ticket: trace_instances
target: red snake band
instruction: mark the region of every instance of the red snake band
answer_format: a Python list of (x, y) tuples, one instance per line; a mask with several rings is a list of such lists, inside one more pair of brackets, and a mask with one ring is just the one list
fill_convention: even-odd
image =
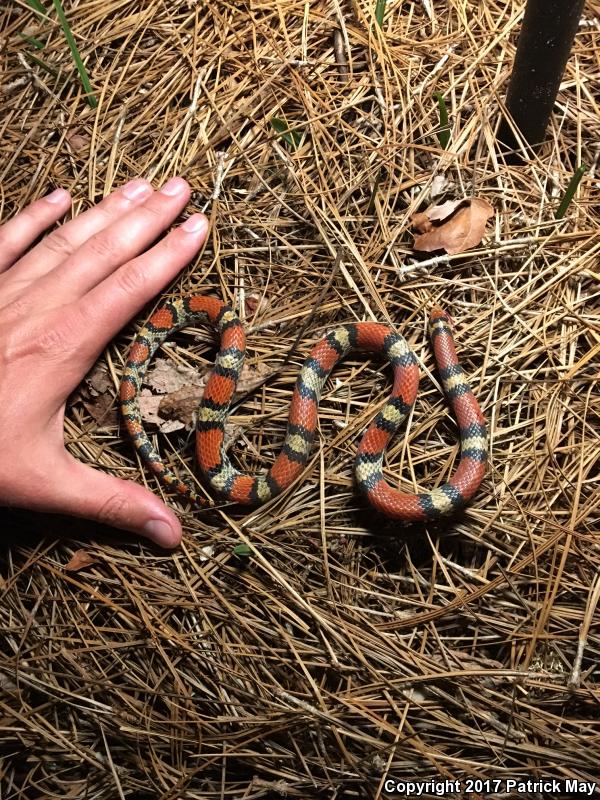
[(318, 342), (301, 368), (293, 393), (284, 445), (267, 474), (254, 476), (242, 473), (234, 467), (224, 449), (224, 429), (245, 355), (245, 336), (242, 324), (235, 312), (215, 297), (190, 296), (168, 302), (154, 313), (135, 338), (124, 369), (120, 390), (120, 405), (126, 428), (140, 457), (166, 488), (172, 489), (199, 507), (206, 507), (210, 503), (169, 469), (151, 443), (143, 427), (138, 397), (146, 370), (158, 346), (171, 334), (189, 324), (208, 323), (216, 328), (220, 336), (220, 348), (198, 409), (196, 432), (196, 454), (200, 472), (216, 493), (230, 501), (245, 505), (260, 505), (281, 493), (299, 477), (309, 459), (317, 426), (318, 406), (323, 387), (335, 365), (352, 349), (382, 354), (392, 366), (394, 379), (391, 395), (360, 440), (355, 465), (356, 484), (374, 508), (388, 517), (412, 522), (430, 520), (460, 509), (473, 497), (485, 474), (488, 442), (485, 420), (457, 359), (449, 316), (437, 306), (430, 314), (429, 330), (443, 387), (458, 422), (461, 446), (460, 462), (449, 481), (429, 492), (416, 494), (403, 493), (387, 483), (381, 470), (386, 447), (412, 408), (418, 393), (419, 371), (416, 359), (405, 339), (388, 326), (370, 322), (351, 323), (337, 327)]

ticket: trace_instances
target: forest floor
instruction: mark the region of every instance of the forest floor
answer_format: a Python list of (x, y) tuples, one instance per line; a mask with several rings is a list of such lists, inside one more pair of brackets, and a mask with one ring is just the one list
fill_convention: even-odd
[[(388, 3), (381, 28), (368, 2), (133, 3), (65, 3), (67, 17), (92, 85), (87, 99), (58, 18), (10, 3), (0, 11), (2, 219), (58, 185), (71, 190), (76, 214), (136, 175), (160, 184), (175, 174), (184, 174), (194, 191), (187, 212), (205, 211), (212, 225), (203, 252), (155, 302), (191, 292), (220, 296), (235, 308), (247, 329), (249, 389), (231, 415), (231, 459), (251, 473), (268, 468), (282, 443), (294, 380), (312, 344), (336, 323), (372, 319), (393, 325), (408, 339), (421, 364), (421, 392), (409, 421), (387, 450), (386, 479), (406, 492), (426, 491), (448, 479), (460, 456), (455, 420), (440, 389), (425, 321), (434, 302), (451, 313), (460, 358), (489, 424), (490, 462), (483, 484), (466, 510), (444, 522), (409, 527), (377, 517), (353, 487), (352, 467), (360, 435), (390, 393), (390, 372), (378, 358), (356, 354), (345, 359), (326, 384), (311, 461), (293, 488), (261, 508), (247, 511), (224, 503), (200, 512), (167, 493), (138, 461), (117, 414), (117, 387), (132, 336), (154, 307), (148, 307), (106, 350), (69, 403), (64, 432), (71, 454), (105, 471), (149, 485), (179, 512), (185, 529), (181, 548), (168, 553), (90, 523), (11, 510), (2, 515), (0, 631), (0, 798), (183, 799), (318, 798), (384, 798), (391, 781), (451, 781), (444, 796), (536, 796), (504, 784), (466, 783), (479, 780), (600, 779), (599, 473), (599, 143), (600, 1), (587, 3), (545, 142), (535, 154), (523, 147), (520, 163), (507, 163), (496, 139), (522, 15), (522, 1)], [(416, 251), (411, 217), (429, 206), (476, 196), (494, 208), (481, 241), (452, 255)], [(176, 375), (207, 374), (216, 350), (214, 331), (194, 327), (158, 354), (169, 392)], [(187, 481), (195, 481), (190, 416), (175, 402), (175, 421), (147, 425), (166, 461)], [(575, 169), (584, 162), (588, 169), (563, 219), (554, 216)], [(451, 139), (442, 147), (437, 92), (445, 97)]]

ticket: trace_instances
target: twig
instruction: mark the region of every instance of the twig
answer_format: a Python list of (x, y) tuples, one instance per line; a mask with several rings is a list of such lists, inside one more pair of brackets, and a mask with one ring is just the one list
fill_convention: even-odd
[(314, 319), (319, 310), (324, 298), (332, 285), (335, 278), (338, 273), (342, 258), (342, 251), (338, 249), (329, 277), (327, 281), (321, 290), (312, 308), (310, 313), (300, 328), (298, 333), (294, 341), (284, 357), (283, 364), (287, 363), (296, 350), (298, 345), (305, 333), (311, 326)]

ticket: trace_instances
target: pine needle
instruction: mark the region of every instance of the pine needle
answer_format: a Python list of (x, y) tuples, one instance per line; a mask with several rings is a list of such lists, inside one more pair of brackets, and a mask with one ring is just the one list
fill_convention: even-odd
[[(458, 355), (489, 422), (491, 462), (482, 486), (461, 516), (409, 528), (377, 516), (356, 491), (353, 470), (359, 440), (391, 391), (394, 372), (375, 354), (350, 353), (333, 371), (324, 389), (310, 462), (291, 488), (261, 508), (241, 508), (219, 500), (217, 510), (196, 511), (163, 489), (137, 460), (115, 410), (115, 392), (132, 336), (155, 301), (110, 342), (68, 402), (63, 435), (70, 454), (86, 465), (147, 487), (178, 513), (184, 530), (182, 547), (167, 553), (121, 531), (62, 516), (0, 509), (0, 693), (2, 798), (185, 798), (191, 800), (384, 798), (387, 779), (460, 781), (511, 777), (597, 780), (600, 751), (598, 720), (600, 450), (597, 390), (599, 370), (597, 144), (600, 140), (598, 0), (589, 0), (545, 144), (527, 164), (507, 165), (494, 139), (523, 7), (522, 0), (491, 0), (485, 3), (387, 3), (381, 36), (374, 3), (124, 3), (120, 0), (63, 4), (103, 106), (100, 115), (81, 102), (82, 89), (52, 7), (49, 16), (24, 4), (2, 3), (3, 59), (0, 178), (3, 219), (58, 185), (70, 188), (77, 213), (135, 176), (149, 176), (156, 188), (185, 169), (193, 194), (182, 216), (207, 208), (212, 229), (201, 253), (160, 293), (163, 299), (194, 292), (223, 298), (240, 313), (247, 335), (247, 375), (267, 376), (237, 400), (226, 431), (230, 457), (240, 471), (256, 474), (270, 468), (283, 444), (289, 405), (301, 365), (323, 333), (348, 322), (370, 320), (391, 324), (407, 338), (421, 365), (420, 391), (412, 416), (387, 449), (383, 469), (389, 484), (407, 493), (444, 484), (458, 464), (457, 424), (442, 395), (426, 323), (429, 307), (438, 302), (453, 316)], [(164, 344), (146, 386), (146, 426), (163, 457), (182, 478), (199, 486), (189, 422), (218, 347), (216, 331), (200, 323)], [(497, 210), (482, 243), (464, 254), (416, 257), (410, 220), (417, 210), (477, 194)], [(567, 187), (579, 162), (590, 165), (561, 223), (556, 225), (553, 186)], [(27, 54), (31, 51), (61, 73), (53, 80)], [(443, 86), (452, 124), (446, 122), (434, 93)], [(16, 34), (19, 30), (46, 43), (42, 52)], [(453, 129), (449, 147), (436, 135)]]

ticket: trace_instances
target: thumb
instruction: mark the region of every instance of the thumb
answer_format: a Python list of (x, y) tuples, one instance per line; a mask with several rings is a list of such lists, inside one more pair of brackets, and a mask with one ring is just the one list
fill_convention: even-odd
[[(63, 472), (60, 478), (56, 472), (53, 479), (54, 490), (52, 500), (56, 511), (90, 519), (138, 534), (165, 548), (175, 548), (181, 540), (181, 526), (175, 514), (169, 509), (149, 490), (133, 482), (116, 478), (85, 465), (66, 453), (67, 461), (57, 472)], [(62, 487), (58, 492), (56, 486)]]

